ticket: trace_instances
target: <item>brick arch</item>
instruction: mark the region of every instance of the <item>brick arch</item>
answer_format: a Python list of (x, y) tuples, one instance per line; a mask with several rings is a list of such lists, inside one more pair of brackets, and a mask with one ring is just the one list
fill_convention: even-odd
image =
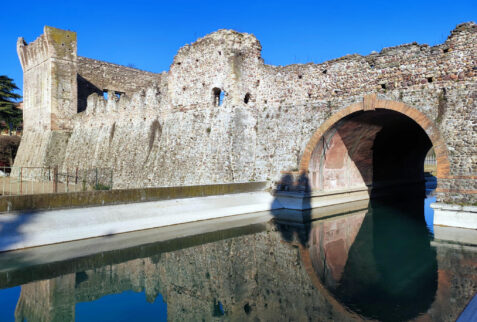
[(353, 104), (339, 111), (326, 120), (314, 133), (305, 148), (303, 155), (301, 159), (299, 168), (301, 172), (308, 172), (309, 166), (313, 151), (319, 141), (326, 132), (330, 129), (339, 121), (345, 117), (356, 112), (363, 111), (373, 111), (376, 109), (385, 109), (398, 112), (408, 117), (416, 122), (427, 134), (433, 145), (436, 156), (437, 164), (437, 178), (444, 178), (450, 175), (450, 164), (448, 158), (447, 147), (437, 127), (424, 113), (401, 102), (377, 99), (376, 94), (364, 96), (363, 102)]

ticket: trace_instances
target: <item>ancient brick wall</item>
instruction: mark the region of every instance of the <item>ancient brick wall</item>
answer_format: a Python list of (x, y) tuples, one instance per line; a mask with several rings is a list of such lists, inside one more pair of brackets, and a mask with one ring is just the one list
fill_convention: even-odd
[[(449, 166), (447, 176), (439, 178), (440, 200), (469, 203), (476, 203), (477, 145), (476, 79), (477, 27), (473, 22), (458, 26), (443, 44), (431, 47), (414, 43), (385, 49), (367, 56), (350, 55), (320, 64), (291, 65), (282, 67), (265, 65), (260, 55), (261, 45), (254, 36), (227, 30), (220, 30), (180, 49), (168, 72), (159, 75), (79, 57), (77, 64), (79, 107), (89, 92), (100, 94), (103, 89), (127, 93), (119, 98), (112, 93), (106, 102), (101, 95), (89, 95), (85, 111), (70, 117), (71, 135), (66, 147), (65, 157), (60, 162), (63, 168), (110, 167), (114, 169), (114, 187), (164, 186), (270, 180), (278, 180), (281, 171), (298, 168), (306, 146), (316, 130), (327, 120), (354, 103), (362, 102), (364, 95), (376, 93), (379, 99), (403, 103), (421, 113), (433, 123), (429, 130), (439, 134), (444, 144), (443, 154)], [(24, 140), (22, 152), (27, 154), (32, 141)], [(221, 103), (216, 96), (219, 91), (225, 94)], [(30, 165), (30, 161), (17, 161), (16, 165)], [(31, 160), (21, 155), (17, 160)]]

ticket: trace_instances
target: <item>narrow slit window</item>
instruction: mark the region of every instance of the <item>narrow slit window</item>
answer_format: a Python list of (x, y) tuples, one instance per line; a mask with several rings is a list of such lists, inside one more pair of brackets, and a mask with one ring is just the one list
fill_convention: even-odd
[(221, 106), (223, 102), (224, 98), (224, 92), (220, 89), (218, 88), (214, 88), (212, 91), (213, 97), (213, 105), (216, 106)]
[(244, 103), (247, 104), (249, 103), (251, 96), (251, 94), (250, 93), (246, 93), (245, 97), (244, 98)]

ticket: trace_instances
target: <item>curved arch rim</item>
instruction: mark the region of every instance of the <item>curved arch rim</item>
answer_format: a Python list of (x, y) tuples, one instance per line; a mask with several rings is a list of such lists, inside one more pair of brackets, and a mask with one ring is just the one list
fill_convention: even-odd
[(300, 162), (299, 168), (301, 172), (307, 172), (313, 151), (316, 145), (325, 133), (344, 117), (360, 111), (372, 111), (376, 109), (385, 109), (398, 112), (408, 117), (414, 121), (425, 131), (432, 143), (436, 154), (437, 166), (437, 178), (444, 178), (450, 175), (450, 164), (448, 158), (447, 148), (445, 143), (441, 136), (437, 127), (424, 113), (401, 102), (386, 100), (381, 100), (377, 99), (373, 101), (372, 109), (366, 109), (366, 97), (362, 103), (354, 103), (339, 111), (334, 114), (323, 123), (313, 134), (306, 146)]

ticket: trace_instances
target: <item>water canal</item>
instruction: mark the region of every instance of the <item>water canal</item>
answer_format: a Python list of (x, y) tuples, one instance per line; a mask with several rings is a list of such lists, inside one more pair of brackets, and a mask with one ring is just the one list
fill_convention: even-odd
[(270, 212), (163, 228), (109, 237), (9, 252), (0, 255), (0, 321), (214, 321), (229, 320), (278, 321), (340, 321), (363, 320), (400, 321), (455, 321), (477, 290), (477, 247), (466, 242), (439, 239), (433, 233), (431, 203), (433, 196), (395, 197), (391, 200), (383, 198), (372, 200), (365, 209), (335, 215), (300, 226), (279, 223), (272, 218)]

